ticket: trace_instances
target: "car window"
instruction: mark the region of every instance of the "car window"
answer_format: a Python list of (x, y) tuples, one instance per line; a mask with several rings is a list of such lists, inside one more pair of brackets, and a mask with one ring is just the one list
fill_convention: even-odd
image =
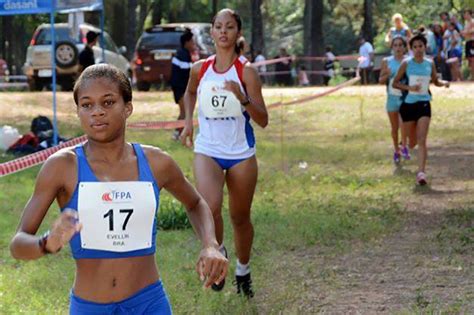
[(201, 35), (203, 43), (204, 44), (208, 46), (214, 46), (214, 44), (212, 38), (210, 34), (210, 27), (204, 27), (201, 31)]
[(163, 32), (144, 33), (137, 44), (137, 48), (141, 50), (146, 50), (162, 48), (174, 49), (178, 49), (180, 46), (180, 38), (183, 32), (179, 31), (165, 31)]
[(118, 49), (117, 47), (110, 36), (106, 33), (104, 33), (104, 37), (105, 49), (113, 52), (117, 52), (118, 54)]
[[(80, 43), (80, 39), (78, 33), (77, 36), (72, 36), (70, 33), (70, 29), (68, 28), (55, 28), (55, 40), (56, 42), (63, 41), (69, 41), (75, 43)], [(51, 30), (48, 26), (48, 28), (42, 28), (37, 36), (35, 43), (37, 45), (50, 45), (51, 43)]]

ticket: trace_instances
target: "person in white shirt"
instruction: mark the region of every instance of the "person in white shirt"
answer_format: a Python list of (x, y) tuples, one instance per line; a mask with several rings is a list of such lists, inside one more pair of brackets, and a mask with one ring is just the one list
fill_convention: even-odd
[(326, 46), (325, 51), (326, 49), (324, 64), (324, 70), (328, 72), (324, 75), (324, 83), (326, 86), (328, 85), (330, 80), (334, 77), (334, 63), (336, 59), (336, 58), (332, 51), (332, 47), (330, 46)]
[(364, 85), (369, 83), (369, 79), (372, 68), (374, 56), (374, 50), (372, 45), (368, 42), (366, 40), (362, 35), (359, 39), (360, 48), (359, 46), (359, 53), (360, 57), (359, 66), (361, 74), (361, 81)]
[[(257, 66), (257, 69), (261, 79), (262, 83), (265, 83), (265, 74), (267, 70), (266, 67), (266, 65), (261, 65)], [(256, 53), (257, 55), (254, 60), (254, 63), (257, 63), (266, 61), (266, 58), (265, 58), (260, 50), (257, 50)]]
[(444, 33), (443, 37), (444, 43), (443, 48), (444, 46), (445, 54), (449, 57), (448, 61), (451, 73), (452, 81), (461, 81), (461, 74), (460, 67), (462, 60), (462, 45), (461, 47), (462, 40), (460, 35), (456, 28), (456, 24), (451, 21), (448, 25), (448, 29)]

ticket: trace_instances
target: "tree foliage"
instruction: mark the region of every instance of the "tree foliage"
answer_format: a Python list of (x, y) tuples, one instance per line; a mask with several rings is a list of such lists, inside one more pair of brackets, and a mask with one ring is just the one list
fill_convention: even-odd
[[(357, 48), (356, 38), (362, 31), (371, 33), (377, 51), (384, 52), (383, 38), (391, 23), (391, 16), (397, 12), (403, 15), (407, 24), (413, 29), (421, 25), (427, 25), (438, 19), (439, 12), (446, 11), (460, 15), (461, 9), (474, 6), (473, 0), (361, 0), (324, 0), (323, 25), (323, 43), (332, 46), (335, 54), (345, 54), (355, 52)], [(180, 22), (209, 22), (215, 11), (227, 7), (235, 9), (241, 14), (244, 26), (244, 35), (249, 41), (252, 37), (252, 0), (136, 0), (132, 1), (120, 0), (106, 0), (105, 5), (105, 27), (119, 47), (124, 44), (132, 52), (136, 41), (145, 28), (157, 23)], [(263, 42), (257, 45), (264, 48), (267, 56), (275, 56), (279, 47), (284, 46), (291, 54), (304, 54), (304, 18), (305, 0), (260, 0), (263, 26)], [(10, 66), (15, 65), (19, 74), (25, 59), (26, 49), (36, 27), (40, 24), (49, 22), (49, 15), (25, 15), (23, 16), (0, 17), (0, 58), (6, 58)], [(86, 13), (86, 21), (99, 26), (100, 15), (96, 12)], [(370, 24), (364, 18), (364, 3), (369, 3), (372, 11)], [(55, 17), (57, 21), (67, 21), (67, 15), (60, 14)]]

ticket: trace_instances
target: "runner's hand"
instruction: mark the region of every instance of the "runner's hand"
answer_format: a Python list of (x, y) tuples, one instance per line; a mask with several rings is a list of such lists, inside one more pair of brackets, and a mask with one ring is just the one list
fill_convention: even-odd
[(196, 270), (199, 276), (201, 281), (204, 281), (204, 288), (209, 288), (213, 283), (217, 284), (221, 282), (226, 276), (228, 269), (229, 262), (216, 248), (212, 247), (208, 247), (201, 250), (200, 255), (198, 261), (196, 265)]
[(227, 81), (227, 79), (224, 83), (224, 85), (223, 89), (233, 93), (240, 102), (242, 103), (246, 101), (246, 97), (245, 96), (241, 91), (240, 87), (238, 83), (234, 81)]
[(82, 228), (82, 224), (78, 222), (78, 214), (76, 210), (70, 209), (65, 209), (61, 214), (59, 218), (54, 222), (50, 231), (46, 245), (48, 251), (54, 253), (58, 251), (66, 244), (71, 240), (75, 233), (79, 232)]
[(417, 84), (413, 86), (410, 86), (410, 91), (415, 92), (419, 92), (421, 89), (421, 84)]
[(193, 144), (193, 127), (192, 123), (190, 124), (186, 123), (185, 126), (180, 135), (180, 139), (183, 145), (189, 148), (192, 148)]

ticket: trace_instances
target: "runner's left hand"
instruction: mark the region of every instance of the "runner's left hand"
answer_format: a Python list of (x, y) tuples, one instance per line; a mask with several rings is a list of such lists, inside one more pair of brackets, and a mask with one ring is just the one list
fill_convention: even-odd
[(200, 255), (198, 261), (196, 265), (196, 270), (200, 277), (200, 281), (204, 281), (204, 288), (208, 288), (214, 283), (220, 283), (226, 276), (228, 269), (229, 261), (214, 247), (206, 247), (201, 250)]

